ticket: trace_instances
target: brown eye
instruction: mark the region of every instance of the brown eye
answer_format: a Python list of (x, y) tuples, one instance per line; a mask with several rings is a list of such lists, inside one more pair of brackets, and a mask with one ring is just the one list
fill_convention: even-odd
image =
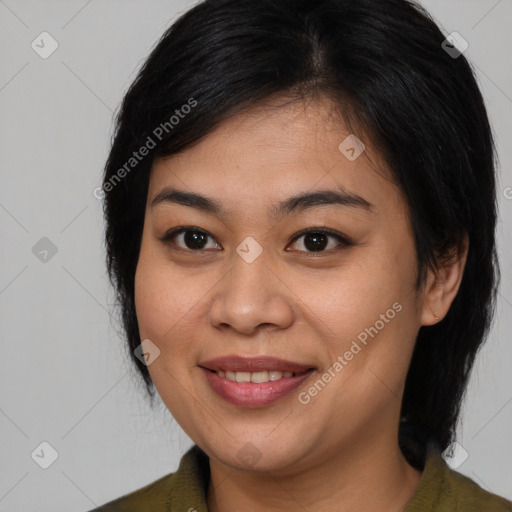
[[(295, 243), (302, 238), (304, 239), (301, 245), (305, 248), (305, 251), (303, 249), (299, 249), (300, 252), (328, 252), (329, 250), (353, 245), (349, 239), (340, 233), (334, 231), (318, 228), (312, 228), (302, 232), (292, 240)], [(329, 244), (330, 239), (335, 241), (338, 243)]]
[(181, 249), (193, 251), (200, 251), (205, 249), (220, 248), (218, 244), (214, 243), (213, 247), (208, 245), (208, 239), (214, 240), (213, 239), (210, 234), (197, 228), (191, 227), (180, 227), (172, 230), (164, 235), (160, 240), (165, 243), (172, 243)]

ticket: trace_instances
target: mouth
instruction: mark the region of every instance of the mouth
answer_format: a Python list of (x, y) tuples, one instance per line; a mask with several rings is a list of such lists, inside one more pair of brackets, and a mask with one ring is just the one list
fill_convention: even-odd
[(275, 370), (254, 372), (237, 372), (228, 370), (226, 371), (219, 370), (214, 372), (220, 377), (224, 377), (233, 382), (250, 382), (257, 383), (274, 382), (286, 378), (295, 377), (305, 372), (300, 373), (287, 371), (284, 372)]
[(278, 358), (262, 356), (254, 358), (235, 356), (228, 356), (207, 361), (199, 364), (212, 390), (223, 399), (234, 405), (252, 408), (262, 407), (282, 398), (290, 393), (311, 376), (317, 370), (313, 367)]
[(312, 368), (310, 365), (306, 365), (276, 357), (266, 356), (249, 357), (233, 355), (229, 355), (209, 360), (199, 363), (199, 366), (216, 372), (221, 371), (225, 372), (246, 373), (277, 372), (297, 374), (302, 373)]

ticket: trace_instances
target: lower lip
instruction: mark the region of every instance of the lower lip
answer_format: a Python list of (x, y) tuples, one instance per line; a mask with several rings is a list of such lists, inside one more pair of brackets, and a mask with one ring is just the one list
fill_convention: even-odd
[(205, 374), (208, 381), (211, 387), (216, 393), (227, 401), (235, 405), (252, 408), (262, 407), (274, 402), (287, 395), (293, 391), (312, 375), (315, 370), (310, 370), (297, 376), (291, 377), (285, 377), (275, 381), (271, 381), (264, 383), (240, 382), (231, 381), (224, 377), (220, 377), (216, 372), (201, 368)]

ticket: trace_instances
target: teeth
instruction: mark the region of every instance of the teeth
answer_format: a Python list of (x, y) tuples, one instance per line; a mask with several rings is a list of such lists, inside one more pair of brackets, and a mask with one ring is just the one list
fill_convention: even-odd
[(251, 373), (249, 372), (236, 372), (235, 376), (235, 380), (238, 382), (250, 382), (251, 380)]
[(260, 372), (255, 372), (250, 374), (250, 378), (251, 382), (257, 383), (261, 383), (268, 382), (269, 380), (269, 372), (267, 371), (262, 371)]
[(224, 377), (231, 381), (242, 382), (264, 383), (266, 382), (279, 380), (284, 377), (287, 378), (294, 376), (295, 374), (289, 371), (284, 372), (278, 371), (243, 372), (223, 371), (220, 370), (216, 372), (220, 377)]

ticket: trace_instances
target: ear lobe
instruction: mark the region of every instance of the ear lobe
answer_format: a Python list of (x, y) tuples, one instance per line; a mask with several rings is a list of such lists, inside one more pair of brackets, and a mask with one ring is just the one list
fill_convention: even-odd
[(426, 326), (435, 324), (442, 320), (446, 315), (459, 290), (463, 275), (469, 247), (469, 239), (467, 233), (463, 237), (461, 250), (451, 254), (449, 257), (445, 258), (438, 264), (438, 268), (434, 271), (429, 270), (425, 290), (421, 318), (421, 325)]

